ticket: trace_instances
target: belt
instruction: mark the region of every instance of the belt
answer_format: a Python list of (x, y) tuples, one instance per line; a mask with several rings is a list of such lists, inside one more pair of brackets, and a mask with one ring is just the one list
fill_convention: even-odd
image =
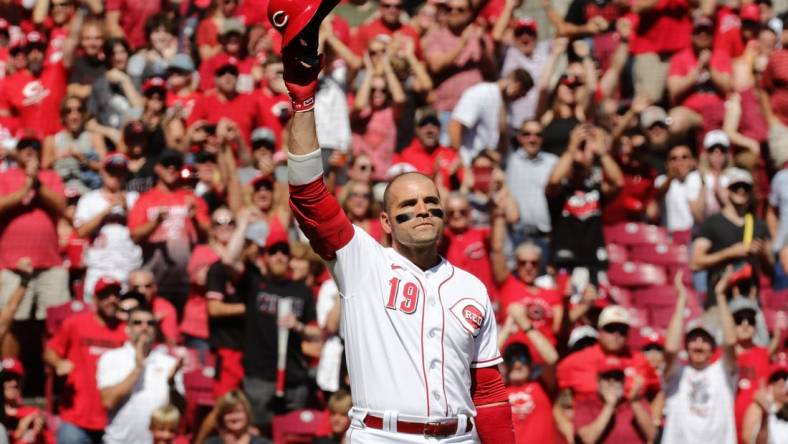
[[(458, 417), (444, 420), (423, 422), (413, 422), (397, 420), (397, 432), (404, 433), (422, 435), (430, 437), (443, 437), (457, 434), (459, 421)], [(383, 418), (367, 414), (362, 422), (368, 427), (376, 429), (383, 429)], [(473, 424), (470, 418), (465, 418), (466, 424), (465, 431), (470, 432), (473, 428)]]

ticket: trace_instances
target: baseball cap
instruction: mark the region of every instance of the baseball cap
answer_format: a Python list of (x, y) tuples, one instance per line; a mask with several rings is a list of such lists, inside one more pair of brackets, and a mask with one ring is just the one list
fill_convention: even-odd
[(643, 349), (654, 346), (664, 348), (665, 342), (665, 336), (650, 328), (646, 328), (640, 332), (641, 336), (641, 349)]
[(749, 3), (741, 6), (739, 16), (742, 21), (761, 22), (761, 17), (760, 8), (757, 4), (753, 3)]
[(250, 139), (254, 149), (264, 146), (271, 148), (275, 147), (276, 138), (274, 132), (270, 129), (266, 127), (259, 127), (252, 131)]
[(568, 345), (570, 349), (575, 348), (575, 346), (580, 345), (586, 342), (595, 342), (591, 340), (596, 340), (598, 336), (598, 332), (592, 327), (588, 325), (583, 325), (574, 328), (571, 332), (568, 341)]
[(753, 180), (751, 174), (747, 171), (743, 169), (735, 167), (730, 167), (724, 172), (724, 176), (728, 181), (728, 186), (729, 188), (736, 184), (739, 184), (743, 183), (752, 186), (753, 184)]
[(225, 19), (222, 25), (221, 30), (221, 35), (224, 36), (232, 33), (236, 33), (242, 35), (246, 32), (244, 24), (240, 21), (236, 19)]
[(535, 36), (538, 32), (538, 24), (533, 18), (529, 17), (523, 17), (516, 20), (514, 26), (514, 33), (525, 32), (529, 32)]
[(106, 169), (113, 168), (118, 168), (127, 169), (129, 159), (125, 154), (119, 153), (113, 153), (108, 155), (105, 159), (102, 166)]
[(669, 125), (669, 119), (667, 114), (665, 110), (658, 106), (653, 106), (646, 107), (641, 114), (641, 127), (645, 129), (650, 128), (656, 124)]
[(705, 326), (701, 325), (696, 325), (696, 326), (688, 330), (685, 335), (685, 344), (691, 342), (698, 337), (702, 338), (707, 342), (713, 346), (711, 347), (716, 347), (717, 342), (713, 335)]
[(38, 138), (32, 137), (23, 137), (18, 140), (16, 144), (16, 150), (18, 151), (23, 149), (30, 148), (40, 152), (42, 148), (41, 142)]
[(97, 295), (101, 294), (110, 289), (116, 289), (119, 293), (122, 286), (120, 281), (112, 277), (108, 276), (104, 276), (98, 279), (94, 287), (94, 294)]
[(721, 146), (726, 149), (730, 147), (730, 138), (724, 131), (720, 130), (712, 130), (707, 133), (704, 138), (703, 144), (704, 148), (709, 149), (715, 146)]
[(166, 93), (166, 81), (161, 77), (156, 76), (148, 79), (144, 82), (142, 90), (145, 95), (149, 94), (155, 91), (159, 91), (162, 95)]
[(30, 49), (34, 47), (41, 48), (46, 48), (47, 44), (45, 36), (41, 33), (37, 31), (29, 31), (25, 36), (25, 49)]
[(226, 61), (217, 67), (214, 72), (217, 77), (223, 76), (224, 74), (231, 73), (236, 76), (240, 75), (239, 74), (238, 61), (235, 57), (228, 57)]
[(168, 64), (167, 69), (174, 70), (178, 70), (187, 72), (191, 72), (195, 70), (195, 65), (191, 57), (186, 54), (178, 53), (173, 58)]
[(736, 297), (729, 302), (730, 313), (734, 314), (740, 311), (749, 310), (757, 314), (760, 310), (757, 304), (752, 299), (744, 297)]
[(257, 221), (250, 224), (247, 228), (245, 232), (245, 239), (250, 241), (254, 243), (259, 247), (265, 247), (266, 243), (269, 233), (269, 229), (268, 224), (264, 221)]
[(272, 191), (274, 183), (274, 179), (270, 173), (265, 175), (260, 175), (252, 180), (251, 184), (253, 189), (256, 191), (264, 187)]
[(714, 24), (712, 20), (708, 17), (703, 15), (700, 15), (694, 19), (693, 24), (693, 31), (702, 29), (709, 30), (713, 32), (714, 28)]
[(507, 346), (505, 350), (504, 349), (503, 357), (505, 364), (510, 366), (516, 362), (520, 362), (527, 366), (530, 366), (532, 362), (532, 357), (529, 348), (524, 344), (519, 342), (515, 342)]
[(174, 166), (177, 168), (181, 168), (183, 165), (183, 155), (178, 151), (171, 149), (167, 149), (162, 152), (156, 163), (166, 167)]
[(629, 313), (624, 307), (617, 305), (611, 305), (604, 308), (601, 313), (598, 320), (598, 328), (602, 328), (607, 325), (616, 323), (621, 324), (630, 325)]
[(769, 383), (774, 382), (774, 380), (780, 379), (783, 377), (788, 377), (788, 355), (784, 352), (780, 352), (775, 358), (774, 362), (770, 364), (768, 375)]
[(598, 368), (597, 373), (600, 377), (607, 378), (619, 379), (623, 380), (625, 376), (625, 366), (623, 362), (618, 357), (612, 356), (608, 356), (602, 363)]
[(0, 364), (2, 367), (2, 372), (16, 375), (19, 377), (24, 377), (25, 373), (24, 368), (20, 360), (13, 357), (6, 357), (8, 358), (3, 358)]

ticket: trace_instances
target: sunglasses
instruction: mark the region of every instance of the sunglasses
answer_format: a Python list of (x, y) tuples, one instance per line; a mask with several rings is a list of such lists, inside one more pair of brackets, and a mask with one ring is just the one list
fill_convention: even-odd
[(521, 131), (520, 131), (519, 134), (524, 137), (528, 137), (532, 136), (537, 137), (542, 137), (542, 132)]
[(539, 264), (539, 260), (523, 260), (517, 259), (517, 265), (520, 266), (531, 265), (536, 266)]
[(130, 323), (133, 326), (139, 326), (144, 324), (145, 325), (151, 327), (153, 327), (157, 325), (156, 321), (154, 319), (148, 320), (144, 320), (134, 319), (136, 320), (131, 320)]
[(600, 378), (606, 380), (613, 380), (617, 381), (622, 382), (625, 380), (625, 373), (622, 371), (616, 370), (612, 370), (614, 371), (610, 371), (600, 374)]
[(750, 185), (743, 183), (738, 183), (731, 185), (729, 188), (732, 192), (737, 193), (741, 191), (744, 191), (748, 193), (753, 189)]
[(756, 322), (756, 315), (753, 313), (740, 313), (742, 312), (733, 314), (734, 321), (736, 325), (742, 325), (745, 321), (751, 326), (755, 326)]
[(614, 324), (608, 324), (601, 328), (607, 333), (614, 334), (618, 334), (622, 336), (627, 336), (629, 331), (630, 327), (624, 324), (612, 323)]

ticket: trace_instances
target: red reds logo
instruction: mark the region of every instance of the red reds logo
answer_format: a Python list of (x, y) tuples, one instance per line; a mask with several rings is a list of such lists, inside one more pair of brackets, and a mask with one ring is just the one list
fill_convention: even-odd
[(459, 301), (451, 307), (450, 311), (465, 329), (475, 337), (478, 335), (483, 325), (485, 317), (484, 307), (474, 299), (466, 298)]

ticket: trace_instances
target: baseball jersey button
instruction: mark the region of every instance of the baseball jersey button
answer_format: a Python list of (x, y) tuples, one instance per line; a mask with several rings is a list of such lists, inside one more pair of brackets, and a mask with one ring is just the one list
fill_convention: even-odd
[(433, 390), (432, 393), (433, 397), (437, 400), (439, 401), (441, 398), (440, 394), (437, 390)]
[(436, 369), (440, 363), (441, 362), (437, 359), (433, 359), (430, 364), (430, 369)]

